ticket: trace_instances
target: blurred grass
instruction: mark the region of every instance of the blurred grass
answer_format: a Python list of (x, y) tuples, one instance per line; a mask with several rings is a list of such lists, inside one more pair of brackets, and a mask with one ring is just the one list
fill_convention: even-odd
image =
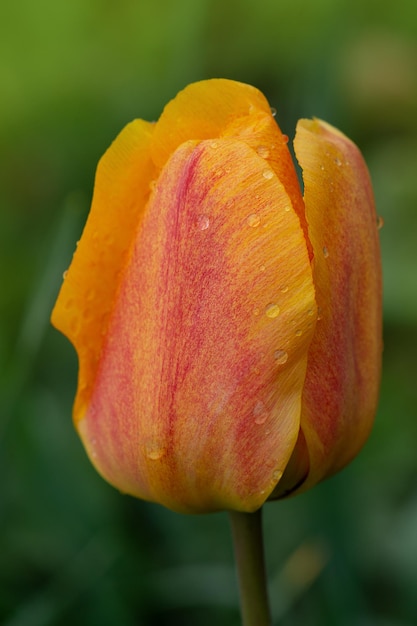
[(266, 506), (265, 527), (273, 607), (280, 625), (299, 623), (309, 626), (410, 626), (417, 623), (417, 418), (417, 280), (417, 10), (414, 0), (399, 0), (393, 5), (372, 0), (262, 1), (255, 5), (250, 0), (146, 1), (74, 0), (70, 3), (19, 0), (0, 6), (0, 72), (3, 80), (0, 104), (0, 320), (0, 448), (0, 622), (6, 626), (129, 625), (239, 624), (229, 531), (225, 515), (183, 517), (121, 495), (103, 482), (89, 465), (71, 423), (71, 407), (76, 381), (76, 358), (66, 340), (48, 326), (49, 313), (88, 210), (97, 160), (116, 134), (131, 118), (157, 119), (166, 101), (190, 81), (219, 75), (249, 82), (261, 88), (276, 109), (282, 130), (291, 136), (299, 116), (319, 116), (340, 127), (361, 146), (371, 170), (379, 212), (386, 222), (381, 234), (385, 279), (385, 362), (379, 413), (371, 440), (351, 467), (304, 496)]

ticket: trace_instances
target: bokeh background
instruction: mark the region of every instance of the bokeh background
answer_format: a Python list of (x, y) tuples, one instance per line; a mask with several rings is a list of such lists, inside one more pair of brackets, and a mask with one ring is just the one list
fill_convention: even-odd
[(71, 345), (49, 325), (49, 314), (88, 211), (97, 160), (121, 128), (133, 118), (157, 119), (165, 103), (190, 81), (221, 76), (253, 83), (267, 95), (283, 131), (292, 137), (299, 116), (320, 116), (343, 130), (361, 146), (372, 174), (379, 213), (386, 221), (381, 236), (385, 277), (385, 357), (379, 413), (370, 441), (353, 465), (304, 496), (266, 506), (264, 516), (268, 567), (275, 624), (313, 626), (411, 626), (417, 624), (417, 6), (414, 0), (211, 0), (36, 0), (17, 0), (0, 6), (0, 357), (1, 379), (0, 462), (0, 623), (5, 626), (113, 626), (202, 625), (237, 626), (240, 622), (227, 515), (181, 516), (122, 495), (105, 483), (89, 464), (70, 420), (76, 382), (77, 362)]

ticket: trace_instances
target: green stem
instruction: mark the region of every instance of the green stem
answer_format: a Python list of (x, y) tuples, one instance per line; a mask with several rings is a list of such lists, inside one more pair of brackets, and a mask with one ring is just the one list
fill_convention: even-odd
[(253, 513), (229, 512), (235, 553), (236, 565), (238, 574), (240, 593), (241, 610), (243, 626), (270, 626), (271, 622), (267, 591), (267, 582), (264, 558), (261, 509)]

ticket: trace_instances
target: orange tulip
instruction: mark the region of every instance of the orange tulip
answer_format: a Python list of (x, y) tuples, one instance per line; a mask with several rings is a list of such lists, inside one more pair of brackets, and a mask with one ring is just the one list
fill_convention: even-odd
[(253, 87), (228, 80), (209, 80), (190, 85), (168, 104), (157, 124), (136, 120), (127, 126), (104, 155), (98, 167), (91, 212), (53, 311), (52, 323), (72, 341), (80, 358), (78, 386), (73, 419), (91, 460), (102, 476), (122, 491), (182, 512), (205, 512), (222, 509), (253, 512), (267, 500), (310, 487), (348, 463), (367, 439), (376, 409), (381, 361), (381, 278), (377, 225), (369, 176), (359, 150), (343, 134), (321, 121), (300, 120), (294, 146), (304, 179), (304, 199), (285, 137), (281, 132), (263, 95)]

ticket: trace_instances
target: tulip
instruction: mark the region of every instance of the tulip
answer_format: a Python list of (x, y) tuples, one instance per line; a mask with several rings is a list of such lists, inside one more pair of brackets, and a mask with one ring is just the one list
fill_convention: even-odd
[(122, 492), (184, 512), (207, 512), (222, 509), (249, 512), (259, 509), (265, 501), (305, 490), (343, 467), (355, 456), (369, 435), (376, 409), (381, 362), (381, 276), (377, 223), (369, 175), (359, 150), (344, 134), (317, 119), (298, 121), (294, 147), (303, 177), (303, 193), (287, 143), (264, 96), (252, 86), (218, 78), (190, 85), (168, 104), (156, 124), (138, 120), (128, 124), (102, 158), (98, 167), (91, 211), (53, 312), (52, 323), (72, 341), (79, 358), (79, 375), (73, 417), (91, 461), (103, 477)]

